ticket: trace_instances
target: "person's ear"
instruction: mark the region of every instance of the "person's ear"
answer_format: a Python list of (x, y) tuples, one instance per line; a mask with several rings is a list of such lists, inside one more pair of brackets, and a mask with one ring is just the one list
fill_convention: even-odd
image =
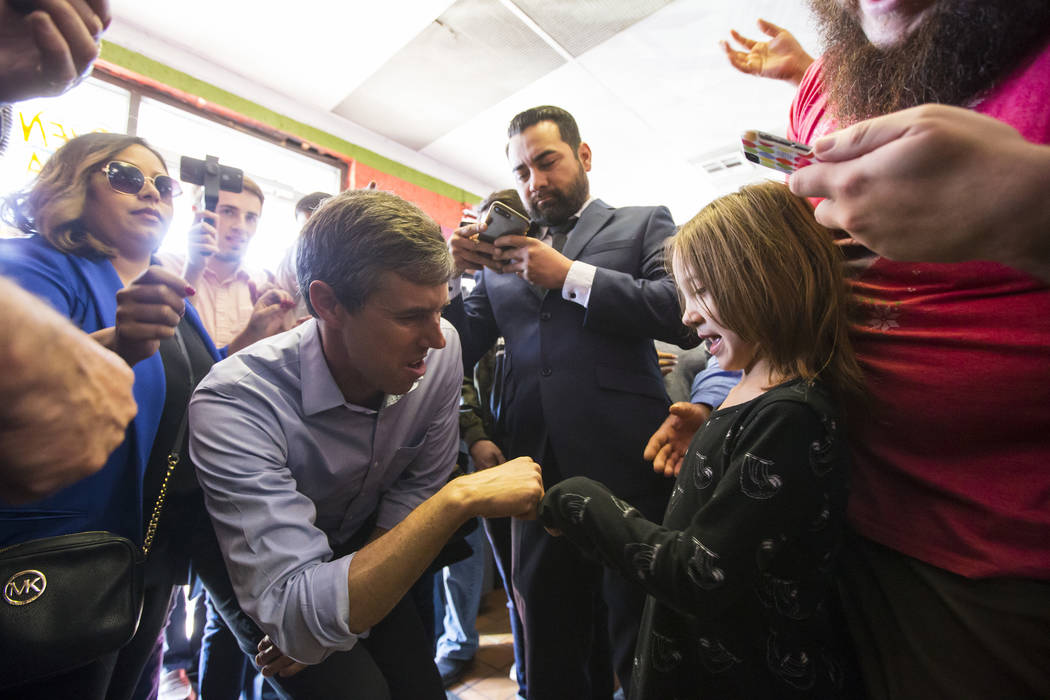
[(577, 149), (577, 156), (583, 167), (586, 172), (591, 171), (591, 161), (592, 155), (591, 150), (588, 144), (582, 141), (580, 145)]
[(320, 280), (315, 280), (310, 283), (308, 290), (310, 302), (319, 319), (329, 325), (336, 326), (340, 325), (345, 309), (339, 301), (330, 285)]

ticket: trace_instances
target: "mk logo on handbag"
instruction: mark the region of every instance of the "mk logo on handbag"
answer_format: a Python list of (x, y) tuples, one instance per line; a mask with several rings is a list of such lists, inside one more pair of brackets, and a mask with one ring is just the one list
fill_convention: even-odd
[(43, 594), (47, 584), (46, 576), (38, 570), (24, 570), (10, 577), (4, 586), (3, 597), (8, 604), (15, 606), (25, 605), (33, 602)]

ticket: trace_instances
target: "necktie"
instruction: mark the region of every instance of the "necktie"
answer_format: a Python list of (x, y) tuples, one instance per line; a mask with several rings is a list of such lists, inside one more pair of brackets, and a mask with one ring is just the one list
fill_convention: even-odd
[(563, 249), (568, 236), (578, 221), (578, 217), (572, 216), (563, 223), (548, 226), (548, 232), (552, 238), (552, 247), (560, 253)]

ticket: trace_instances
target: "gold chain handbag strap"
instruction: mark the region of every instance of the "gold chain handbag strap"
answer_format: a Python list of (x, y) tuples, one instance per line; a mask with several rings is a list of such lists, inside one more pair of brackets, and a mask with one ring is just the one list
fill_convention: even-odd
[[(180, 460), (182, 446), (186, 431), (188, 414), (188, 398), (187, 406), (183, 413), (179, 428), (171, 450), (166, 460), (167, 468), (156, 499), (147, 528), (142, 547), (144, 557), (148, 557), (154, 540), (171, 478)], [(189, 380), (190, 396), (196, 385), (192, 364), (185, 342), (178, 326), (175, 327), (174, 337), (179, 349), (186, 362)]]

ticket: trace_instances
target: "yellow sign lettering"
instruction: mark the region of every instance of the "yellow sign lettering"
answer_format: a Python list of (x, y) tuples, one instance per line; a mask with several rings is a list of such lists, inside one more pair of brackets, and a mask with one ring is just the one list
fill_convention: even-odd
[(68, 142), (71, 138), (66, 132), (65, 127), (61, 124), (57, 122), (50, 122), (53, 126), (57, 127), (58, 131), (53, 132), (52, 135), (60, 137), (64, 143)]
[(20, 111), (19, 114), (21, 120), (24, 139), (28, 144), (34, 125), (39, 128), (41, 138), (45, 147), (47, 146), (47, 137), (40, 118), (42, 113), (38, 112), (27, 125), (25, 119), (25, 114)]

